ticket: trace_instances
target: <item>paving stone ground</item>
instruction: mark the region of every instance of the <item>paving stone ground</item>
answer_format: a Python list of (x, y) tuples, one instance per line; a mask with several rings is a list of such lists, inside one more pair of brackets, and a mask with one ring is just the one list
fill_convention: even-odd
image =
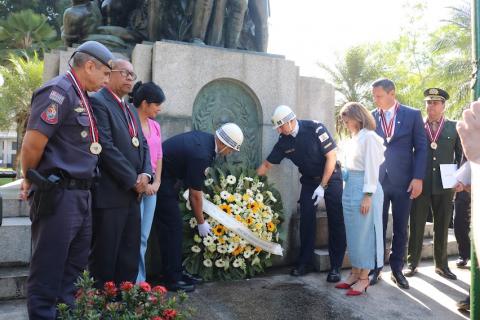
[[(344, 290), (335, 289), (333, 284), (326, 283), (326, 273), (312, 273), (300, 278), (288, 276), (288, 268), (271, 269), (267, 274), (249, 280), (207, 283), (200, 285), (194, 293), (189, 294), (188, 307), (196, 310), (192, 319), (227, 320), (303, 320), (312, 319), (345, 320), (349, 319), (356, 320), (378, 319), (393, 320), (446, 320), (469, 319), (469, 315), (458, 312), (455, 305), (457, 301), (464, 299), (468, 293), (470, 281), (470, 273), (468, 269), (458, 269), (451, 258), (450, 268), (459, 278), (455, 281), (447, 280), (434, 273), (433, 261), (423, 262), (419, 268), (419, 273), (409, 280), (411, 288), (407, 290), (400, 289), (391, 282), (388, 265), (383, 274), (383, 279), (376, 285), (369, 288), (366, 294), (358, 297), (347, 297)], [(24, 299), (15, 301), (0, 302), (0, 320), (27, 320)], [(342, 274), (345, 278), (350, 270), (343, 270)]]

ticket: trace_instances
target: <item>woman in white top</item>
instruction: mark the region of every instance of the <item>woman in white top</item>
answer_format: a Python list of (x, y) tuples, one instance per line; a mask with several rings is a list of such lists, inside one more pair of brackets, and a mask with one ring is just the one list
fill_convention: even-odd
[(346, 159), (344, 165), (346, 170), (345, 179), (345, 186), (342, 199), (347, 240), (348, 255), (352, 265), (352, 272), (345, 281), (335, 286), (340, 289), (349, 289), (346, 295), (353, 296), (360, 295), (367, 290), (369, 283), (368, 272), (374, 268), (383, 266), (384, 259), (382, 226), (383, 192), (378, 180), (380, 164), (384, 161), (384, 154), (385, 148), (382, 140), (375, 132), (375, 120), (365, 107), (356, 102), (349, 102), (341, 109), (340, 114), (345, 125), (352, 137), (346, 144), (345, 153)]

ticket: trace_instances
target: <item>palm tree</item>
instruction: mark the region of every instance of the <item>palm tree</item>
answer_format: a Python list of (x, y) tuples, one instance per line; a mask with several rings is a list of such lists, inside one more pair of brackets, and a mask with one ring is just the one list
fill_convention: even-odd
[(34, 90), (40, 86), (42, 82), (43, 67), (43, 63), (35, 53), (31, 59), (26, 54), (22, 57), (11, 54), (8, 60), (9, 64), (6, 66), (0, 66), (0, 76), (4, 81), (0, 88), (0, 129), (7, 130), (12, 128), (12, 124), (16, 124), (18, 146), (17, 155), (17, 160), (20, 158), (18, 153), (23, 139), (30, 110), (31, 98)]
[(438, 86), (443, 86), (447, 91), (451, 93), (450, 107), (448, 111), (449, 115), (455, 118), (459, 118), (463, 109), (469, 104), (471, 98), (470, 93), (470, 82), (473, 66), (471, 59), (471, 6), (469, 1), (465, 1), (458, 7), (449, 7), (451, 14), (449, 19), (444, 20), (445, 25), (440, 28), (433, 35), (433, 40), (431, 44), (431, 50), (434, 56), (433, 77), (439, 80)]
[(373, 65), (369, 60), (369, 52), (365, 47), (359, 46), (355, 46), (348, 49), (342, 58), (337, 58), (337, 61), (333, 68), (319, 62), (319, 66), (328, 73), (334, 86), (336, 91), (339, 95), (336, 100), (336, 117), (337, 121), (336, 125), (337, 131), (341, 136), (343, 130), (342, 123), (338, 117), (338, 113), (341, 107), (348, 101), (355, 101), (360, 102), (366, 106), (371, 105), (372, 99), (370, 93), (370, 88), (371, 84), (378, 76), (381, 69)]
[(31, 52), (32, 51), (38, 52), (42, 49), (48, 48), (52, 41), (56, 39), (57, 35), (56, 31), (48, 24), (47, 19), (44, 15), (37, 14), (29, 9), (9, 14), (8, 19), (0, 20), (0, 39), (1, 49), (12, 50), (16, 52), (23, 51)]

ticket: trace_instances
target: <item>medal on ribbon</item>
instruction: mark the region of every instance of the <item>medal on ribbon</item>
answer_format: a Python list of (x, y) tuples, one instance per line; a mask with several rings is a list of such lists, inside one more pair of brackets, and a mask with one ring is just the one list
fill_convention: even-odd
[(102, 149), (101, 144), (97, 141), (99, 141), (99, 137), (98, 130), (95, 119), (93, 115), (93, 111), (90, 105), (89, 101), (84, 92), (81, 88), (79, 84), (73, 69), (70, 69), (67, 73), (67, 78), (71, 81), (73, 86), (83, 105), (87, 113), (90, 125), (89, 129), (90, 133), (90, 137), (91, 143), (89, 148), (91, 153), (97, 155), (101, 153)]
[(399, 108), (399, 105), (397, 101), (394, 109), (394, 113), (390, 120), (388, 124), (387, 124), (386, 120), (385, 113), (382, 109), (380, 112), (380, 117), (382, 128), (384, 132), (387, 143), (390, 142), (394, 132), (393, 131), (394, 123), (397, 112)]
[(436, 131), (434, 133), (433, 131), (430, 124), (426, 121), (424, 127), (426, 131), (428, 137), (431, 143), (430, 144), (431, 149), (435, 150), (439, 147), (438, 146), (437, 142), (440, 134), (443, 129), (444, 123), (444, 117), (442, 116), (440, 120), (439, 125)]
[(129, 133), (131, 138), (131, 142), (134, 147), (138, 148), (140, 144), (139, 138), (138, 137), (137, 126), (135, 118), (133, 114), (126, 103), (115, 95), (108, 87), (107, 89), (112, 95), (115, 99), (117, 103), (122, 110), (124, 114), (127, 121)]

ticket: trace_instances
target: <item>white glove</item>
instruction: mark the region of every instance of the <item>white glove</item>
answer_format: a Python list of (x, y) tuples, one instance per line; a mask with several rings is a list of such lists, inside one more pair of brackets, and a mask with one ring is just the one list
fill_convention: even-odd
[(198, 224), (198, 229), (200, 236), (204, 237), (210, 234), (211, 234), (211, 228), (208, 222), (206, 221), (202, 224)]
[(315, 190), (313, 193), (312, 198), (314, 200), (314, 204), (315, 206), (319, 204), (320, 200), (324, 197), (324, 189), (320, 184)]

